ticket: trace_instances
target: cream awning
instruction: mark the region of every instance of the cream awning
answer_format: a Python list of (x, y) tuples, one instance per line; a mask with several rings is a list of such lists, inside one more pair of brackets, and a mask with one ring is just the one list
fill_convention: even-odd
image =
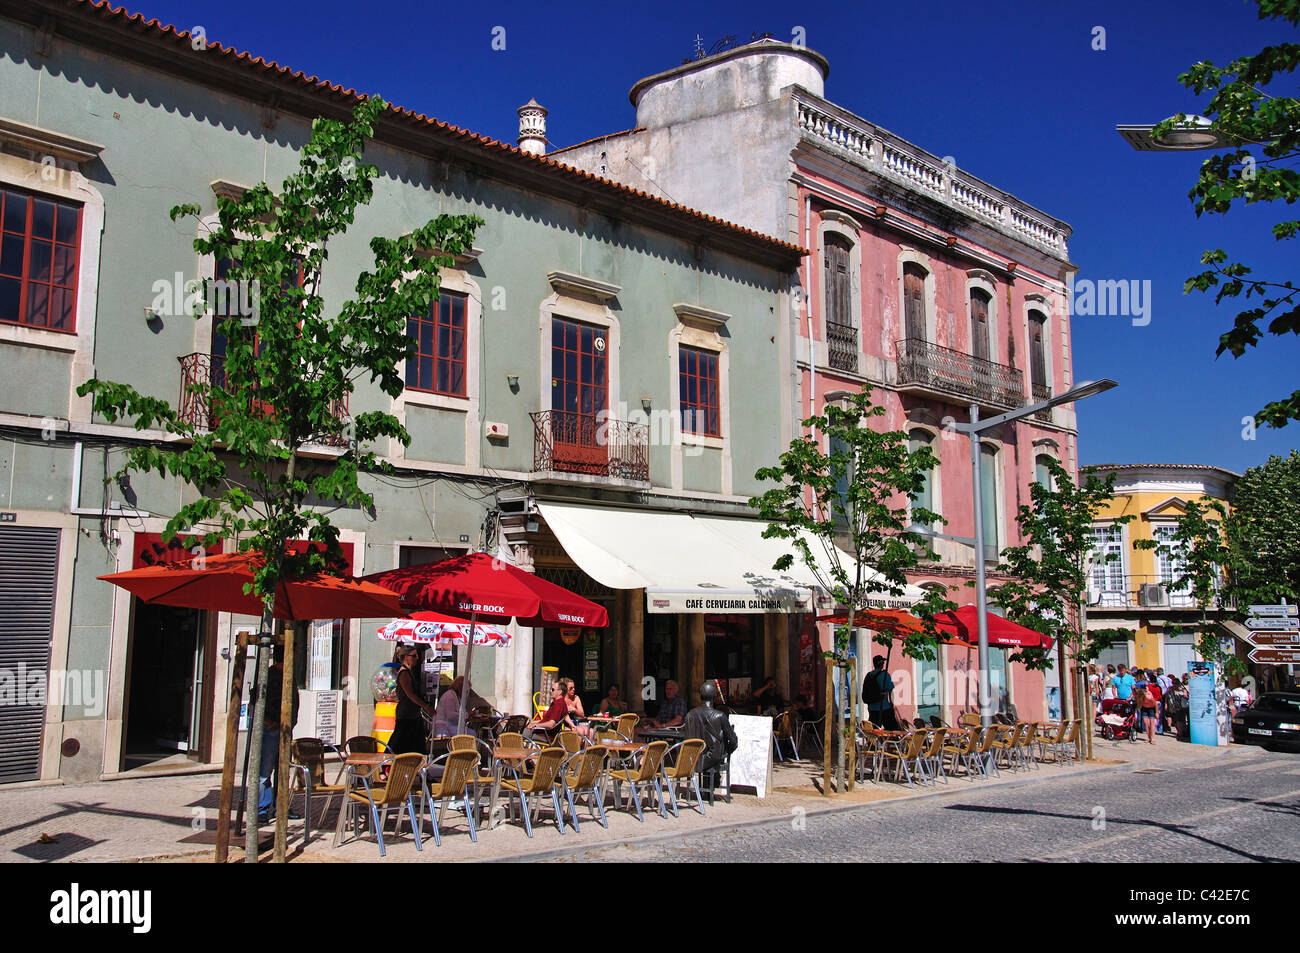
[[(783, 553), (791, 552), (787, 542), (761, 537), (766, 525), (762, 521), (560, 503), (539, 503), (537, 508), (572, 561), (594, 580), (611, 589), (646, 589), (648, 613), (751, 613), (816, 611), (813, 596), (817, 578), (798, 560), (784, 573), (770, 568)], [(891, 604), (912, 605), (922, 593), (918, 588), (902, 597), (880, 596)]]

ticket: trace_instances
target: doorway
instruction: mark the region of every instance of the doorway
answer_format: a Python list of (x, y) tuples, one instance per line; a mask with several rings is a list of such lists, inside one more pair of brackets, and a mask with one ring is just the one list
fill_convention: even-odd
[(210, 648), (207, 636), (207, 613), (201, 610), (146, 604), (136, 599), (132, 631), (126, 715), (126, 739), (123, 768), (128, 770), (176, 756), (205, 758), (204, 744), (209, 727), (206, 715), (210, 707)]

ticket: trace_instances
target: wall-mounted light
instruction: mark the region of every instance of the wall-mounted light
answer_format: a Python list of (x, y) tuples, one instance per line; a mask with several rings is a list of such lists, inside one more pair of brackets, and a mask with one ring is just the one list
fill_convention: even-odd
[(539, 523), (535, 521), (527, 521), (525, 524), (525, 531), (529, 533), (537, 533), (539, 530)]
[(644, 412), (648, 414), (650, 412), (652, 404), (652, 399), (648, 396), (643, 396), (641, 399), (641, 404)]
[(514, 374), (508, 374), (506, 377), (508, 385), (512, 392), (517, 392), (519, 388), (519, 376)]

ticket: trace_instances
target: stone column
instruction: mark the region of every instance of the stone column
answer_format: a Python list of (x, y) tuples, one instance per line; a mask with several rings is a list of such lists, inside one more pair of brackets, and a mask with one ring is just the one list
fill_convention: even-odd
[(688, 708), (700, 705), (699, 690), (705, 676), (705, 627), (703, 614), (695, 613), (687, 616), (687, 643), (689, 647), (686, 653), (685, 663), (684, 686), (678, 685), (687, 701)]
[(645, 589), (636, 589), (621, 593), (625, 599), (626, 611), (626, 620), (623, 659), (623, 684), (622, 689), (632, 711), (644, 714), (645, 705), (642, 695), (642, 680), (644, 676), (645, 606)]
[(789, 624), (790, 616), (786, 614), (769, 614), (765, 617), (766, 633), (766, 642), (771, 644), (774, 664), (769, 671), (776, 680), (777, 688), (782, 697), (788, 701), (792, 701), (797, 692), (791, 678), (789, 642)]

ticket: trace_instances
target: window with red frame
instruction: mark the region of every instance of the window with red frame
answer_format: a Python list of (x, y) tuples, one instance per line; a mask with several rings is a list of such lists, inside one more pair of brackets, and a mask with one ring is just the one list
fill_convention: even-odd
[(0, 322), (74, 333), (79, 249), (81, 206), (7, 188), (0, 190)]
[(458, 397), (466, 397), (466, 295), (444, 292), (431, 305), (428, 314), (408, 318), (407, 334), (416, 343), (416, 354), (407, 359), (405, 385), (411, 389)]
[(679, 363), (681, 426), (683, 432), (720, 438), (720, 422), (718, 357), (716, 353), (683, 346), (679, 348)]

